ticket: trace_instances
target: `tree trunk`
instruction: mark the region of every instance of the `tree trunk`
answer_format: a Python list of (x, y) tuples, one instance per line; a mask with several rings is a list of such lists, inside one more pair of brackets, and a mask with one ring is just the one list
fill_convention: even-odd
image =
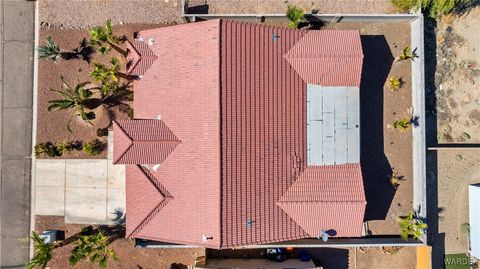
[(107, 41), (108, 44), (114, 49), (118, 52), (124, 57), (127, 57), (127, 51), (122, 49), (122, 48), (115, 44), (111, 42)]

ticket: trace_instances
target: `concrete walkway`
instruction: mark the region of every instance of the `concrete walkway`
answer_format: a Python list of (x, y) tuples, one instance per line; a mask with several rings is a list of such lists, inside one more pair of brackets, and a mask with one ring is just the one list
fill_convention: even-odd
[(30, 202), (30, 183), (32, 120), (33, 72), (34, 33), (35, 3), (30, 1), (10, 0), (1, 0), (0, 5), (0, 32), (1, 36), (0, 49), (0, 131), (1, 143), (0, 147), (1, 177), (1, 192), (0, 196), (1, 216), (1, 232), (0, 259), (2, 268), (24, 268), (24, 263), (29, 260)]

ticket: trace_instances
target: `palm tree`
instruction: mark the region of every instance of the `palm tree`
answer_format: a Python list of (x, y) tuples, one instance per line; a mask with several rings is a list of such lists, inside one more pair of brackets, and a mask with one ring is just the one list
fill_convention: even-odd
[(118, 72), (119, 68), (118, 59), (113, 57), (110, 61), (111, 66), (110, 68), (100, 63), (94, 63), (95, 68), (94, 69), (94, 70), (89, 73), (92, 78), (98, 81), (100, 81), (104, 83), (111, 82), (118, 82), (119, 78), (118, 76), (119, 70)]
[(26, 268), (28, 269), (32, 269), (36, 267), (44, 269), (52, 258), (52, 251), (54, 247), (55, 246), (51, 243), (46, 243), (37, 233), (33, 231), (31, 237), (34, 243), (34, 247), (35, 253), (32, 259), (26, 264)]
[(118, 233), (112, 236), (108, 236), (104, 231), (100, 230), (96, 234), (80, 236), (76, 242), (69, 259), (70, 265), (75, 266), (79, 262), (88, 258), (91, 263), (98, 263), (99, 267), (105, 268), (109, 259), (117, 260), (118, 259), (114, 251), (108, 247), (111, 242), (119, 237)]
[(424, 231), (428, 228), (428, 225), (424, 223), (421, 219), (420, 220), (412, 210), (407, 216), (399, 217), (398, 220), (397, 220), (400, 226), (401, 232), (401, 238), (405, 240), (407, 240), (409, 236), (413, 236), (413, 238), (420, 240), (423, 235), (424, 235)]
[(103, 54), (107, 53), (112, 48), (116, 50), (124, 56), (126, 56), (127, 52), (119, 47), (119, 43), (123, 41), (123, 38), (118, 36), (113, 35), (113, 27), (110, 19), (108, 19), (105, 24), (106, 25), (94, 27), (89, 30), (90, 38), (90, 43), (93, 45), (100, 46), (99, 51)]
[[(66, 83), (63, 77), (61, 77), (62, 83), (61, 90), (57, 90), (51, 89), (53, 91), (58, 93), (64, 99), (60, 99), (52, 100), (48, 101), (49, 105), (47, 108), (48, 111), (52, 111), (68, 109), (72, 109), (75, 111), (75, 115), (80, 117), (84, 121), (88, 123), (92, 123), (89, 121), (95, 118), (95, 112), (86, 112), (86, 109), (92, 109), (96, 108), (101, 105), (101, 99), (96, 98), (92, 98), (93, 92), (85, 87), (89, 82), (77, 83), (73, 89)], [(67, 130), (71, 131), (69, 126), (71, 118), (67, 125)]]

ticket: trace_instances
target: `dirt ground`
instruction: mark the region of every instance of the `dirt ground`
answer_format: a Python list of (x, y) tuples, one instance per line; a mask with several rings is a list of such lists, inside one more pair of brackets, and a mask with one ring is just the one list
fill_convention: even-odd
[(393, 254), (388, 254), (382, 253), (382, 248), (376, 248), (364, 249), (367, 251), (364, 253), (359, 249), (356, 250), (352, 248), (349, 252), (349, 258), (350, 268), (361, 269), (413, 269), (417, 268), (416, 259), (416, 247), (403, 247), (397, 253)]
[(438, 142), (453, 142), (476, 143), (480, 142), (480, 132), (478, 132), (480, 125), (480, 90), (479, 92), (480, 78), (480, 6), (466, 14), (458, 18), (452, 16), (444, 18), (437, 26), (437, 58), (436, 81)]
[[(107, 65), (111, 57), (115, 57), (120, 60), (120, 67), (124, 70), (126, 64), (124, 59), (116, 51), (112, 50), (108, 55), (102, 55), (98, 53), (93, 53), (90, 65), (82, 59), (59, 60), (55, 63), (47, 59), (39, 59), (37, 125), (37, 143), (48, 142), (60, 143), (66, 141), (76, 141), (85, 142), (97, 137), (97, 129), (110, 127), (111, 119), (124, 119), (128, 118), (125, 109), (120, 109), (117, 107), (106, 109), (101, 106), (93, 111), (96, 113), (96, 119), (92, 121), (93, 126), (85, 123), (78, 117), (73, 117), (71, 124), (72, 133), (67, 131), (67, 124), (74, 112), (70, 110), (47, 111), (48, 100), (60, 99), (59, 94), (51, 91), (50, 89), (60, 89), (62, 84), (60, 76), (63, 76), (66, 82), (70, 87), (74, 87), (78, 82), (90, 81), (95, 85), (100, 85), (87, 75), (93, 68), (93, 63), (99, 62)], [(86, 37), (88, 41), (88, 32), (84, 30), (46, 29), (41, 29), (40, 34), (40, 44), (44, 44), (45, 40), (49, 35), (64, 51), (69, 51), (79, 47), (81, 41)], [(160, 25), (126, 25), (114, 27), (114, 33), (117, 35), (132, 38), (133, 33), (142, 29), (160, 27)], [(82, 152), (75, 152), (55, 158), (92, 158)], [(107, 150), (105, 147), (101, 155), (93, 157), (94, 158), (106, 158)], [(106, 137), (100, 137), (99, 140), (106, 143)], [(128, 104), (130, 102), (126, 101), (124, 103)]]
[(437, 155), (438, 163), (438, 196), (439, 218), (439, 233), (445, 235), (445, 253), (466, 253), (468, 250), (467, 234), (461, 231), (461, 224), (469, 222), (468, 203), (468, 185), (476, 183), (480, 183), (480, 150), (476, 149), (465, 150), (448, 150), (438, 151)]
[[(116, 240), (110, 245), (118, 257), (118, 261), (110, 261), (107, 268), (158, 269), (170, 269), (171, 264), (176, 263), (182, 264), (186, 266), (193, 266), (196, 258), (205, 255), (205, 250), (202, 248), (180, 249), (149, 249), (135, 248), (133, 240), (122, 238)], [(36, 216), (35, 231), (40, 232), (47, 230), (58, 230), (65, 231), (65, 239), (79, 232), (86, 225), (65, 224), (63, 217), (57, 216)], [(68, 245), (54, 250), (52, 259), (48, 265), (50, 269), (65, 268), (71, 268), (68, 262), (68, 258), (73, 247), (73, 243)], [(86, 268), (97, 268), (99, 267), (88, 263), (79, 263), (74, 267), (79, 269)]]

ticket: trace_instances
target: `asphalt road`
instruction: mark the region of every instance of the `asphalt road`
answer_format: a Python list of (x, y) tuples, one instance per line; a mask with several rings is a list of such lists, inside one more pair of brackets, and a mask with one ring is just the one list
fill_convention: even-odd
[(0, 205), (1, 209), (0, 228), (1, 239), (0, 244), (0, 255), (1, 268), (23, 268), (29, 257), (30, 203), (31, 153), (33, 89), (34, 16), (35, 2), (22, 0), (0, 0), (0, 32), (1, 36), (0, 49), (0, 143), (1, 182)]

